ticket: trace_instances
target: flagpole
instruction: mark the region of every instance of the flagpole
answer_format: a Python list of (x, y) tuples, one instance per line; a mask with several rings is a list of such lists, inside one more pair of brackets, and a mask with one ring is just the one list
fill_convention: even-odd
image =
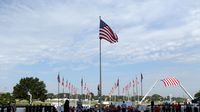
[(141, 72), (141, 96), (143, 96), (143, 76)]
[(137, 95), (137, 104), (139, 101), (139, 97), (138, 84), (138, 80), (136, 75), (136, 89), (137, 93), (136, 91)]
[[(102, 108), (102, 75), (101, 60), (101, 39), (104, 39), (110, 42), (111, 43), (116, 43), (118, 41), (118, 37), (117, 36), (112, 30), (105, 22), (101, 20), (101, 16), (99, 16), (100, 21), (99, 34), (99, 40), (100, 38), (99, 43), (99, 62), (100, 60), (99, 65), (99, 69), (100, 67), (99, 71), (100, 72), (99, 75), (100, 80), (99, 78), (100, 87), (99, 98), (100, 108), (100, 112), (101, 112)], [(104, 35), (103, 31), (104, 32), (105, 31), (109, 34)], [(108, 27), (110, 30), (107, 30)]]
[[(100, 72), (99, 70), (100, 74), (100, 91), (99, 94), (100, 92), (99, 96), (100, 110), (100, 112), (101, 112), (102, 104), (102, 78), (101, 65), (101, 38), (99, 41), (99, 54), (100, 68)], [(100, 18), (101, 20), (101, 17)]]
[(63, 99), (65, 95), (64, 94), (64, 85), (63, 88)]
[(120, 94), (120, 89), (119, 84), (120, 86), (119, 81), (119, 77), (118, 80), (118, 98)]
[[(58, 107), (59, 105), (59, 89), (60, 83), (59, 85), (60, 82), (58, 80)], [(60, 74), (58, 71), (59, 80), (60, 78), (59, 74)]]
[[(63, 80), (63, 99), (64, 99), (64, 86), (65, 86), (64, 80)], [(64, 79), (64, 78), (63, 78)]]
[(134, 96), (135, 91), (134, 90), (135, 88), (134, 83), (132, 87), (133, 87), (133, 100), (135, 103), (135, 94)]
[[(71, 90), (70, 91), (71, 87), (69, 88), (69, 101), (71, 96), (70, 94), (71, 94)], [(71, 86), (71, 85), (70, 85)]]
[(59, 105), (59, 81), (58, 83), (58, 107)]
[(83, 101), (83, 78), (81, 78), (81, 98)]
[(184, 92), (189, 96), (191, 100), (195, 100), (194, 99), (189, 93), (183, 86), (181, 83), (179, 85)]
[(84, 85), (84, 90), (83, 95), (84, 93), (84, 99), (86, 99), (86, 82)]
[[(100, 63), (99, 61), (100, 66), (99, 64), (100, 69), (99, 73), (100, 71), (99, 79), (100, 77), (100, 87), (99, 98), (100, 108), (100, 112), (101, 112), (102, 104), (102, 77), (101, 64), (101, 39), (99, 39), (99, 59)], [(101, 16), (99, 16), (100, 22), (101, 20)]]

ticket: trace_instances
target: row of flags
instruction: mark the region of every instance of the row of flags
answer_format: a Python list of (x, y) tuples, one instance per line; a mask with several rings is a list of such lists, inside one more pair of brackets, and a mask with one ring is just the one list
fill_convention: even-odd
[(117, 79), (117, 80), (112, 87), (111, 91), (110, 89), (109, 96), (110, 96), (114, 93), (117, 88), (119, 88), (119, 79)]
[(77, 94), (78, 92), (78, 87), (74, 86), (74, 84), (70, 83), (67, 79), (65, 83), (64, 78), (63, 76), (62, 81), (62, 83), (60, 79), (60, 75), (59, 73), (57, 77), (58, 85), (59, 87), (60, 85), (60, 83), (63, 88), (63, 94), (64, 92), (64, 88), (67, 88), (70, 94)]
[(87, 94), (91, 93), (90, 92), (88, 85), (87, 86), (86, 82), (83, 81), (83, 78), (81, 78), (81, 89), (83, 89), (86, 93)]
[[(70, 83), (67, 79), (65, 83), (64, 78), (63, 76), (62, 81), (63, 82), (61, 82), (59, 73), (57, 77), (58, 84), (62, 83), (60, 84), (64, 87), (62, 88), (66, 87), (69, 91), (69, 92), (73, 94), (77, 94), (78, 90), (79, 90), (77, 86), (76, 88), (72, 83)], [(86, 92), (85, 93), (89, 94), (90, 92), (90, 91), (88, 86), (85, 81), (84, 86), (83, 85), (83, 79), (81, 79), (81, 88), (84, 88), (82, 89)]]
[[(170, 77), (160, 80), (164, 83), (165, 87), (172, 86), (176, 86), (180, 84), (180, 81), (178, 80), (174, 77)], [(128, 91), (130, 91), (128, 90), (132, 88), (131, 87), (135, 88), (136, 87), (140, 84), (137, 77), (135, 77), (137, 78), (131, 81), (127, 84), (125, 85), (127, 86), (123, 87), (123, 89), (122, 93), (124, 93)], [(77, 88), (67, 80), (66, 83), (65, 87), (69, 89), (69, 91), (70, 89), (72, 93), (77, 94), (78, 88)], [(112, 87), (112, 88), (109, 93), (109, 95), (112, 95), (119, 86), (120, 83), (119, 78), (117, 80)], [(86, 91), (87, 94), (90, 93), (89, 87), (87, 86), (86, 81), (84, 84), (83, 79), (81, 79), (81, 87), (82, 87), (84, 91)], [(62, 83), (61, 84), (64, 88), (64, 77), (62, 78), (62, 82), (61, 82), (60, 77), (60, 76), (58, 73), (57, 79), (59, 84)], [(143, 79), (143, 75), (141, 74), (140, 81), (142, 84)], [(99, 91), (99, 87), (98, 85), (98, 89)]]
[[(136, 79), (135, 79), (131, 81), (127, 84), (125, 85), (127, 86), (123, 87), (123, 89), (122, 93), (124, 94), (126, 90), (126, 93), (132, 86), (134, 88), (138, 86), (139, 84), (139, 82), (136, 76)], [(118, 95), (119, 93), (119, 81), (120, 83), (119, 79), (119, 77), (112, 87), (109, 93), (109, 97), (110, 96), (117, 90), (118, 87)], [(143, 77), (142, 73), (141, 76), (141, 82), (142, 84)], [(142, 89), (142, 88), (141, 87), (141, 89)]]
[[(137, 76), (136, 79), (134, 79), (127, 84), (125, 85), (127, 86), (123, 87), (123, 91), (122, 92), (123, 94), (127, 92), (131, 89), (131, 87), (135, 89), (137, 88), (140, 83), (139, 82)], [(143, 76), (141, 73), (141, 81), (140, 79), (141, 83), (142, 85)]]

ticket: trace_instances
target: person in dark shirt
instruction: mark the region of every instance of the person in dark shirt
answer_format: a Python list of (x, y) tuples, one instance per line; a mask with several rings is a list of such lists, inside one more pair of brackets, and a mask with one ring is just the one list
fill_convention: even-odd
[(66, 100), (64, 104), (64, 112), (69, 112), (69, 100)]
[(122, 112), (126, 112), (126, 108), (127, 108), (125, 101), (124, 100), (121, 106), (122, 110)]

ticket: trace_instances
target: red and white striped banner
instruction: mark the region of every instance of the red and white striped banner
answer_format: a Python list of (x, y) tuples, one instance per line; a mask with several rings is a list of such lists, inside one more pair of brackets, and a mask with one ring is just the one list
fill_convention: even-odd
[(176, 86), (180, 84), (180, 82), (174, 77), (168, 77), (170, 78), (166, 78), (162, 80), (165, 86), (165, 87), (169, 86), (173, 86), (171, 85)]

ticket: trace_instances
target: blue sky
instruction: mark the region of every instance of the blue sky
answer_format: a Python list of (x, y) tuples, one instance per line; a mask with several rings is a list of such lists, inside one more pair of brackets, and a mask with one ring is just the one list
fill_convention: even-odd
[[(33, 0), (1, 0), (0, 3), (0, 83), (0, 92), (12, 91), (13, 86), (23, 77), (33, 76), (39, 78), (45, 82), (49, 92), (57, 93), (57, 75), (60, 71), (61, 78), (64, 77), (76, 86), (80, 88), (80, 81), (82, 76), (92, 92), (97, 93), (96, 87), (99, 81), (99, 41), (98, 37), (99, 17), (100, 15), (104, 21), (111, 26), (114, 31), (118, 34), (119, 42), (115, 44), (111, 44), (103, 40), (102, 43), (102, 63), (103, 93), (107, 95), (118, 76), (120, 79), (120, 85), (123, 87), (142, 72), (144, 77), (143, 84), (145, 94), (157, 79), (162, 79), (171, 76), (177, 77), (188, 91), (193, 95), (200, 90), (200, 75), (200, 21), (200, 0), (194, 0), (132, 0), (121, 1), (107, 0), (96, 1), (92, 0)], [(182, 90), (178, 87), (171, 87), (165, 88), (161, 81), (152, 92), (151, 94), (157, 93), (164, 96), (171, 94), (174, 96), (186, 96)]]

